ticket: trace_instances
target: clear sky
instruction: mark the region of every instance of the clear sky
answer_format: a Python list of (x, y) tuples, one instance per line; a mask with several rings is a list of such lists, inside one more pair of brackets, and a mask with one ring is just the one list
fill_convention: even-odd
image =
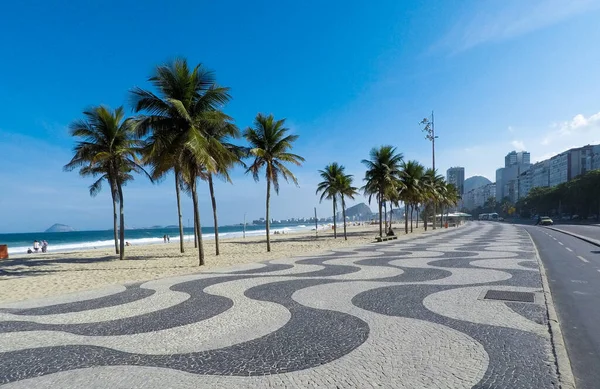
[[(442, 174), (450, 166), (465, 166), (466, 176), (483, 175), (492, 180), (507, 151), (528, 149), (536, 162), (571, 147), (600, 142), (600, 0), (406, 1), (210, 1), (25, 1), (3, 3), (0, 21), (2, 55), (0, 73), (0, 232), (39, 231), (59, 222), (81, 230), (111, 228), (111, 203), (107, 191), (92, 199), (87, 192), (91, 180), (61, 170), (71, 158), (73, 144), (66, 127), (89, 105), (127, 106), (129, 90), (134, 86), (149, 87), (147, 79), (155, 66), (181, 56), (214, 70), (220, 84), (232, 87), (233, 101), (225, 108), (243, 130), (259, 111), (287, 119), (288, 127), (301, 136), (294, 151), (307, 158), (303, 168), (294, 168), (301, 186), (282, 185), (279, 197), (272, 197), (273, 218), (310, 216), (317, 205), (320, 216), (331, 215), (331, 203), (319, 204), (314, 192), (318, 179), (317, 170), (334, 161), (344, 164), (360, 186), (364, 173), (360, 162), (374, 145), (394, 144), (406, 157), (430, 166), (431, 146), (420, 131), (418, 122), (434, 108), (437, 134), (436, 165)], [(136, 227), (177, 223), (173, 177), (155, 186), (139, 176), (125, 188), (126, 225)], [(219, 183), (216, 188), (221, 224), (240, 223), (245, 212), (250, 220), (264, 215), (265, 181), (255, 182), (240, 169), (233, 173), (234, 185)], [(201, 209), (203, 225), (212, 225), (207, 187), (202, 186)], [(191, 217), (191, 200), (184, 198), (184, 220)]]

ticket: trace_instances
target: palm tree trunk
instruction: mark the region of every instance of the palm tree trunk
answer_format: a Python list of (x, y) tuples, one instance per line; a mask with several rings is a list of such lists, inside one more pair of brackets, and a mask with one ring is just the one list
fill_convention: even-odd
[(443, 214), (444, 210), (443, 209), (443, 205), (441, 205), (440, 208), (441, 212), (440, 217), (440, 228), (443, 228)]
[(384, 211), (384, 225), (387, 233), (387, 203), (384, 199), (383, 201)]
[(382, 203), (381, 198), (382, 200), (381, 192), (378, 199), (379, 213), (379, 234), (381, 238), (383, 236), (382, 225)]
[(408, 216), (409, 212), (408, 209), (408, 205), (405, 201), (404, 204), (405, 212), (405, 234), (408, 234)]
[(198, 248), (198, 228), (195, 217), (193, 217), (194, 223), (194, 248)]
[(125, 244), (124, 237), (125, 224), (124, 219), (124, 213), (123, 194), (122, 187), (120, 183), (117, 183), (117, 186), (119, 198), (120, 223), (120, 258), (119, 256), (120, 260), (124, 259)]
[(344, 239), (345, 240), (347, 240), (346, 223), (345, 204), (344, 197), (345, 196), (341, 195), (342, 207), (343, 221)]
[(111, 184), (111, 193), (113, 205), (113, 228), (114, 234), (115, 248), (116, 254), (120, 253), (119, 247), (118, 228), (117, 204), (117, 196), (115, 192), (114, 184)]
[(393, 207), (392, 201), (390, 201), (390, 211), (389, 226), (391, 230), (392, 224)]
[(175, 169), (174, 174), (175, 172), (175, 177), (176, 193), (177, 201), (178, 221), (179, 225), (180, 245), (180, 252), (184, 254), (184, 237), (182, 219), (181, 207), (180, 192), (180, 186), (179, 182), (180, 178), (178, 169)]
[(432, 229), (435, 230), (436, 228), (436, 204), (437, 203), (433, 202), (433, 218)]
[(191, 187), (193, 200), (194, 216), (195, 223), (197, 226), (198, 245), (199, 259), (199, 266), (203, 266), (205, 264), (204, 259), (204, 252), (203, 247), (201, 227), (200, 220), (200, 215), (198, 203), (197, 188), (196, 177), (194, 177)]
[(267, 177), (267, 184), (266, 205), (266, 228), (267, 248), (267, 252), (271, 252), (270, 241), (270, 221), (269, 216), (270, 218), (269, 212), (270, 192), (271, 186), (270, 177)]
[(219, 245), (218, 224), (216, 198), (215, 198), (213, 182), (211, 173), (209, 173), (208, 176), (209, 189), (211, 198), (213, 213), (214, 224), (215, 244), (216, 255), (219, 256)]
[(338, 238), (337, 237), (337, 232), (336, 215), (336, 199), (334, 196), (333, 201), (333, 217), (334, 235), (334, 239)]
[(412, 234), (413, 230), (413, 217), (414, 205), (411, 204), (410, 209), (411, 207), (410, 216), (411, 216), (410, 223), (410, 231)]
[(419, 228), (419, 207), (417, 203), (416, 210), (416, 228)]

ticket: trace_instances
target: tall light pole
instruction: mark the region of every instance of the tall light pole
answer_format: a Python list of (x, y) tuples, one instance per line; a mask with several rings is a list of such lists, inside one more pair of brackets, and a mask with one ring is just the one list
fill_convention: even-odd
[[(431, 141), (432, 145), (432, 168), (435, 175), (435, 140), (438, 136), (435, 136), (434, 117), (434, 113), (432, 109), (431, 119), (425, 118), (419, 123), (424, 126), (422, 130), (426, 134), (425, 136), (427, 140)], [(434, 200), (433, 205), (433, 229), (436, 229), (436, 205)]]

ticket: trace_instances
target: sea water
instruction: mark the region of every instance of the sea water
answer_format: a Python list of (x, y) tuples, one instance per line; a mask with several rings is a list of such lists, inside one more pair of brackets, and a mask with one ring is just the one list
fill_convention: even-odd
[[(48, 252), (79, 251), (114, 246), (114, 234), (112, 230), (91, 231), (16, 233), (0, 234), (0, 244), (7, 244), (9, 254), (19, 254), (26, 253), (29, 248), (33, 249), (33, 240), (41, 241), (45, 239), (48, 243)], [(125, 241), (133, 245), (142, 245), (163, 243), (163, 235), (169, 235), (171, 242), (179, 242), (179, 228), (152, 228), (150, 229), (125, 229)], [(271, 234), (276, 233), (290, 233), (315, 230), (315, 226), (300, 224), (272, 224), (270, 230)], [(241, 225), (219, 226), (219, 238), (233, 238), (242, 236), (244, 227)], [(264, 236), (266, 232), (264, 225), (246, 225), (246, 236)], [(202, 227), (202, 233), (203, 239), (214, 239), (214, 227)], [(184, 241), (193, 241), (193, 228), (184, 228)], [(319, 225), (319, 230), (327, 227), (324, 225)]]

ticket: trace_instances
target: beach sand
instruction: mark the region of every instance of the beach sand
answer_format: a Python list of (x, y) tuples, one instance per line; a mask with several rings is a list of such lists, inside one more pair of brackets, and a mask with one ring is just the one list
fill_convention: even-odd
[[(195, 273), (229, 267), (235, 265), (321, 253), (334, 249), (373, 244), (375, 238), (378, 234), (378, 224), (365, 226), (348, 226), (348, 241), (343, 240), (343, 234), (338, 234), (338, 239), (333, 239), (333, 231), (319, 231), (319, 237), (315, 239), (315, 231), (281, 235), (271, 235), (271, 253), (266, 253), (266, 238), (262, 237), (221, 239), (220, 244), (221, 255), (216, 256), (214, 240), (204, 240), (205, 258), (205, 266), (198, 267), (198, 251), (194, 247), (193, 242), (185, 242), (185, 254), (180, 254), (179, 243), (160, 244), (126, 247), (126, 260), (120, 261), (114, 251), (108, 248), (76, 252), (15, 255), (9, 259), (0, 261), (0, 302), (9, 302), (99, 288), (107, 285), (149, 280), (162, 277)], [(394, 228), (399, 240), (409, 239), (423, 232), (422, 225), (411, 234), (404, 235), (404, 225), (394, 224)]]

